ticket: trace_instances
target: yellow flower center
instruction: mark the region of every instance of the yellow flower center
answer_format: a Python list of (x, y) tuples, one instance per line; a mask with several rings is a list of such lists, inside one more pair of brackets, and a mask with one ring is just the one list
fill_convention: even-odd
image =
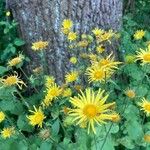
[(9, 78), (8, 76), (6, 80), (5, 78), (5, 84), (10, 86), (16, 84), (18, 80), (16, 76), (10, 76)]
[(102, 79), (105, 75), (103, 71), (99, 70), (94, 73), (94, 77), (97, 79)]
[(51, 89), (50, 94), (55, 97), (56, 95), (57, 97), (58, 93), (56, 89)]
[(150, 112), (150, 104), (145, 104), (145, 106), (144, 107), (147, 112)]
[(97, 107), (96, 106), (92, 104), (90, 104), (86, 105), (83, 109), (83, 111), (84, 115), (85, 115), (89, 118), (91, 119), (95, 117), (98, 113)]
[(109, 64), (110, 62), (110, 61), (106, 59), (102, 59), (100, 62), (100, 66), (104, 66)]
[(150, 143), (150, 135), (144, 135), (144, 140), (149, 143)]
[(149, 54), (145, 54), (143, 57), (143, 58), (145, 61), (149, 61), (150, 63), (150, 52)]
[(126, 93), (126, 95), (130, 98), (134, 98), (135, 96), (135, 92), (132, 90), (128, 90)]

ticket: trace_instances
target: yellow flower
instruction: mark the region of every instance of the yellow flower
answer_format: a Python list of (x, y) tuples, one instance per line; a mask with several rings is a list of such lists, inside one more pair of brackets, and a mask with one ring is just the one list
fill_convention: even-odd
[(14, 127), (7, 127), (9, 128), (4, 128), (1, 132), (1, 134), (2, 138), (7, 139), (5, 138), (10, 138), (15, 132)]
[(90, 53), (88, 56), (91, 62), (92, 61), (97, 61), (98, 57), (96, 54)]
[(0, 115), (0, 123), (5, 119), (5, 115), (1, 110)]
[(16, 76), (15, 74), (10, 76), (6, 76), (8, 77), (5, 79), (1, 78), (3, 79), (0, 79), (3, 85), (6, 86), (11, 86), (16, 85), (20, 88), (18, 89), (22, 89), (22, 85), (26, 86), (26, 85), (22, 80), (18, 78), (18, 74), (16, 72)]
[(104, 32), (104, 30), (97, 28), (96, 28), (92, 30), (93, 34), (97, 37), (101, 36)]
[(55, 81), (55, 78), (52, 76), (46, 76), (46, 80), (45, 78), (46, 82), (45, 84), (46, 88), (50, 89), (48, 88), (51, 88), (51, 85), (53, 85)]
[(48, 107), (50, 104), (51, 106), (51, 104), (54, 99), (55, 98), (56, 98), (61, 95), (62, 91), (62, 89), (54, 83), (53, 85), (52, 83), (51, 87), (50, 85), (46, 92), (47, 93), (43, 101), (43, 106)]
[(70, 32), (68, 35), (68, 40), (73, 41), (77, 39), (77, 33), (75, 32)]
[(30, 110), (28, 111), (32, 113), (32, 115), (28, 115), (27, 117), (29, 120), (29, 124), (31, 124), (33, 126), (39, 125), (37, 126), (42, 128), (42, 125), (43, 121), (46, 117), (40, 107), (37, 109), (34, 105), (33, 108), (34, 106), (34, 111)]
[(116, 123), (120, 121), (121, 119), (120, 115), (116, 113), (112, 114), (112, 116), (111, 121)]
[(77, 58), (76, 57), (72, 57), (71, 56), (70, 61), (72, 64), (76, 64), (77, 62)]
[(11, 15), (10, 11), (7, 11), (6, 14), (7, 18), (8, 17)]
[(87, 40), (83, 40), (78, 42), (78, 46), (81, 47), (86, 48), (88, 45), (89, 44)]
[(103, 32), (105, 33), (101, 35), (99, 39), (99, 42), (108, 41), (110, 42), (110, 40), (113, 36), (114, 34), (112, 30), (107, 31), (109, 32)]
[(74, 88), (78, 91), (82, 90), (83, 88), (83, 86), (79, 85), (75, 85)]
[(32, 43), (32, 47), (31, 48), (35, 51), (43, 50), (44, 49), (48, 46), (48, 42), (46, 41), (40, 41)]
[(134, 98), (135, 96), (135, 91), (130, 89), (127, 89), (125, 92), (126, 96), (128, 96), (130, 98)]
[(143, 98), (141, 103), (139, 103), (139, 106), (141, 106), (141, 110), (142, 110), (147, 114), (145, 115), (149, 115), (150, 113), (150, 102), (148, 101), (144, 98)]
[(101, 53), (105, 51), (105, 48), (102, 44), (96, 47), (96, 51), (99, 53)]
[(143, 38), (146, 32), (142, 30), (138, 30), (133, 34), (135, 35), (133, 35), (135, 40), (139, 40)]
[(24, 58), (23, 55), (20, 54), (19, 56), (12, 59), (8, 61), (8, 66), (11, 67), (15, 66), (19, 64), (23, 61)]
[(70, 109), (69, 107), (64, 106), (62, 111), (64, 114), (68, 114), (68, 113)]
[(141, 60), (142, 64), (143, 65), (149, 63), (150, 63), (150, 49), (145, 49), (147, 50), (140, 49), (140, 51), (138, 51), (136, 56), (136, 60)]
[(99, 89), (97, 93), (90, 89), (86, 89), (85, 93), (84, 94), (81, 90), (81, 94), (72, 98), (71, 98), (70, 102), (72, 103), (73, 107), (69, 112), (69, 115), (73, 117), (74, 117), (74, 122), (75, 120), (77, 125), (81, 125), (83, 123), (87, 123), (88, 127), (88, 133), (89, 133), (91, 129), (95, 134), (96, 132), (95, 127), (95, 123), (101, 125), (99, 124), (106, 123), (106, 120), (110, 120), (112, 119), (112, 115), (108, 113), (111, 111), (108, 109), (112, 104), (113, 103), (105, 104), (105, 102), (109, 96), (107, 93), (107, 95), (103, 97), (103, 95), (105, 91), (100, 89)]
[(111, 70), (118, 69), (118, 65), (122, 63), (120, 62), (114, 61), (114, 57), (111, 55), (114, 53), (111, 53), (108, 57), (104, 58), (102, 58), (98, 61), (93, 61), (92, 64), (95, 65), (99, 65), (97, 66), (102, 67), (106, 70)]
[(69, 19), (65, 19), (62, 24), (63, 28), (66, 29), (71, 29), (73, 25), (73, 22)]
[(150, 143), (150, 134), (145, 134), (144, 137), (144, 141), (148, 143)]
[(71, 71), (71, 72), (66, 74), (65, 77), (66, 83), (68, 83), (73, 82), (77, 80), (78, 76), (79, 75), (77, 71)]
[(70, 97), (72, 94), (72, 90), (69, 88), (68, 88), (64, 90), (62, 95), (65, 97)]
[(92, 82), (99, 82), (97, 81), (102, 82), (106, 80), (104, 79), (108, 79), (113, 73), (112, 71), (107, 71), (104, 69), (97, 66), (92, 66), (88, 68), (87, 69), (85, 74), (88, 76), (89, 80), (87, 80), (91, 83)]

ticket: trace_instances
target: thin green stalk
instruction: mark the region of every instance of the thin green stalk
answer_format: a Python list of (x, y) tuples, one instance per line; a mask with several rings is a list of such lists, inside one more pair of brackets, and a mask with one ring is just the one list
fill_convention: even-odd
[(96, 150), (97, 150), (97, 144), (96, 139), (96, 135), (94, 133), (94, 141)]
[[(30, 83), (30, 80), (26, 73), (25, 73), (21, 67), (20, 68), (21, 71), (24, 75), (29, 81)], [(38, 94), (39, 92), (36, 88), (35, 86), (33, 87)]]
[(108, 130), (104, 139), (104, 141), (100, 149), (101, 150), (102, 150), (105, 144), (110, 131), (113, 125), (113, 124), (112, 122)]
[(24, 103), (29, 109), (30, 107), (29, 105), (24, 98), (18, 90), (17, 89), (17, 93), (20, 97)]

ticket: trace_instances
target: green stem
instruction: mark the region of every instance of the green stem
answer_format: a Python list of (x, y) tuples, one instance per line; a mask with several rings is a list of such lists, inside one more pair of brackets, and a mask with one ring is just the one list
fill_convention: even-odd
[(24, 98), (18, 90), (17, 89), (17, 93), (20, 97), (24, 103), (29, 109), (30, 107), (29, 105)]
[(94, 141), (96, 150), (97, 150), (97, 144), (96, 139), (96, 135), (94, 135)]
[[(30, 80), (26, 73), (25, 73), (21, 67), (20, 68), (21, 71), (24, 75), (29, 81), (30, 83)], [(33, 87), (38, 94), (39, 92), (36, 88), (35, 86)]]
[(110, 131), (113, 125), (113, 124), (112, 122), (108, 130), (104, 139), (104, 141), (100, 149), (101, 150), (102, 150), (105, 144)]

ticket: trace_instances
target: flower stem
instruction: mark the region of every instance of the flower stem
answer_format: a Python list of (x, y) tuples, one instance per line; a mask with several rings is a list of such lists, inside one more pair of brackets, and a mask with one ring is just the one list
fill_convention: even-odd
[(20, 97), (24, 103), (29, 109), (30, 107), (29, 105), (24, 98), (18, 90), (17, 89), (17, 93)]
[[(21, 67), (20, 68), (21, 71), (24, 75), (29, 81), (30, 83), (30, 80), (26, 73), (25, 73)], [(35, 86), (33, 87), (38, 94), (39, 92)]]
[(104, 141), (100, 149), (101, 150), (103, 150), (103, 148), (105, 144), (110, 131), (113, 125), (113, 124), (112, 122), (108, 130), (104, 139)]

